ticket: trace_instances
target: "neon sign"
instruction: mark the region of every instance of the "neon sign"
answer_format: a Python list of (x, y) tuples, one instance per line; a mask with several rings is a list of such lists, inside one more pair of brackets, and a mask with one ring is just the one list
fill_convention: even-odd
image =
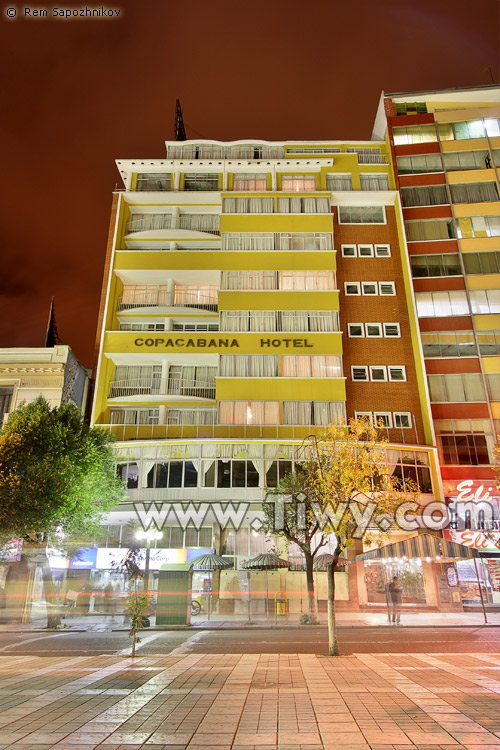
[(491, 496), (490, 494), (494, 487), (488, 487), (485, 492), (484, 485), (480, 485), (475, 492), (472, 492), (473, 482), (472, 480), (464, 480), (457, 485), (457, 489), (458, 493), (457, 498), (457, 502), (466, 502), (470, 501), (481, 502), (485, 502), (489, 500)]

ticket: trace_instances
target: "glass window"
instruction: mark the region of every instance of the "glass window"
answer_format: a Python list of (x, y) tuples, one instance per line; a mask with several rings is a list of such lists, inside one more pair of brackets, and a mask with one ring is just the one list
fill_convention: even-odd
[(235, 173), (233, 176), (233, 191), (262, 192), (267, 191), (267, 180), (265, 174), (247, 174)]
[(397, 166), (399, 175), (419, 173), (443, 172), (443, 167), (440, 154), (428, 154), (426, 155), (402, 156), (397, 157)]
[(307, 175), (309, 176), (302, 175), (296, 176), (282, 175), (281, 180), (281, 190), (284, 192), (288, 192), (292, 191), (296, 192), (305, 191), (316, 191), (316, 176)]
[(436, 219), (434, 220), (410, 221), (405, 221), (405, 226), (408, 242), (418, 241), (429, 241), (454, 238), (454, 229), (452, 219)]
[(185, 173), (184, 176), (183, 189), (186, 191), (219, 191), (219, 175), (211, 173)]
[(357, 246), (355, 245), (342, 245), (341, 248), (342, 257), (356, 257), (357, 253)]
[(351, 366), (351, 379), (354, 381), (368, 381), (368, 367), (364, 366)]
[(365, 323), (366, 337), (374, 337), (378, 338), (382, 337), (382, 327), (381, 323)]
[(136, 188), (137, 191), (166, 191), (171, 189), (171, 174), (163, 173), (137, 173)]
[(361, 294), (360, 289), (360, 283), (358, 282), (344, 282), (344, 286), (345, 294), (347, 295), (351, 295), (358, 296)]
[(402, 207), (429, 206), (449, 204), (449, 200), (447, 190), (445, 185), (434, 185), (430, 186), (410, 187), (401, 187)]
[(415, 255), (410, 257), (413, 278), (443, 276), (462, 275), (458, 253), (449, 254)]
[(360, 245), (362, 244), (358, 245), (358, 256), (361, 257), (374, 257), (374, 249), (373, 245)]
[(375, 256), (379, 258), (384, 258), (389, 257), (391, 256), (391, 252), (390, 245), (386, 244), (382, 245), (375, 245)]
[(331, 173), (326, 175), (326, 184), (327, 190), (336, 191), (352, 191), (352, 176), (349, 174), (337, 174)]
[(464, 253), (463, 257), (466, 273), (471, 274), (485, 274), (500, 273), (500, 251), (494, 251), (496, 252), (472, 253)]
[(457, 140), (480, 138), (484, 137), (485, 133), (482, 119), (481, 120), (469, 121), (452, 123), (452, 126), (454, 137)]
[(362, 206), (357, 207), (351, 206), (339, 206), (338, 210), (339, 222), (343, 224), (372, 223), (385, 223), (385, 212), (383, 206), (372, 206), (374, 207)]
[(362, 292), (363, 296), (376, 296), (378, 292), (377, 282), (361, 282)]
[(364, 327), (362, 323), (348, 323), (348, 333), (349, 337), (364, 337)]
[(371, 173), (369, 174), (360, 174), (360, 182), (361, 190), (389, 190), (389, 181), (387, 173)]
[(395, 296), (396, 293), (395, 282), (378, 282), (379, 294), (383, 296)]

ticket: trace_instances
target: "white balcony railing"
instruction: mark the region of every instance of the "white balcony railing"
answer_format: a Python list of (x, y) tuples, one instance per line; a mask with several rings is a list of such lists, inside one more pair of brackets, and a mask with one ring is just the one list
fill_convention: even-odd
[(218, 296), (215, 294), (206, 294), (205, 292), (194, 290), (190, 287), (176, 285), (173, 291), (163, 290), (152, 291), (136, 290), (138, 291), (118, 298), (117, 312), (143, 307), (183, 307), (199, 309), (213, 312), (217, 312), (218, 308)]
[(387, 154), (362, 153), (358, 153), (358, 164), (387, 164), (389, 163)]
[(207, 399), (215, 399), (215, 382), (203, 382), (198, 380), (178, 378), (168, 378), (166, 379), (158, 378), (148, 379), (135, 379), (116, 381), (110, 383), (108, 398), (121, 398), (138, 395), (163, 395), (186, 396)]
[(143, 215), (133, 217), (127, 224), (126, 233), (129, 234), (136, 232), (156, 230), (171, 229), (172, 219), (171, 215), (159, 214), (145, 214)]

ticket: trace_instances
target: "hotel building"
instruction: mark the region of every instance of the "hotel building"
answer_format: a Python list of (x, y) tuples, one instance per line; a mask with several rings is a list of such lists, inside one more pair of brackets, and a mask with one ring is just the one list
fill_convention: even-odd
[[(118, 160), (123, 187), (114, 194), (99, 325), (92, 424), (105, 426), (114, 434), (120, 470), (129, 488), (129, 500), (109, 515), (107, 554), (130, 543), (130, 521), (156, 518), (164, 533), (151, 555), (151, 569), (163, 562), (182, 562), (209, 548), (233, 559), (235, 568), (214, 578), (214, 588), (220, 591), (219, 612), (239, 612), (240, 562), (275, 545), (259, 531), (264, 492), (294, 467), (303, 438), (328, 423), (358, 415), (383, 421), (393, 473), (418, 483), (424, 503), (442, 496), (400, 199), (393, 174), (388, 140), (362, 142), (327, 142), (199, 141), (167, 142), (163, 160)], [(381, 560), (354, 564), (338, 574), (338, 595), (347, 607), (384, 601)], [(293, 611), (305, 606), (305, 582), (299, 552), (291, 546), (278, 551), (292, 562), (291, 572), (269, 574), (273, 590), (286, 588)], [(408, 562), (414, 567), (411, 597), (432, 607), (439, 602), (430, 560)], [(213, 514), (214, 502), (240, 512), (240, 529), (221, 528)], [(191, 503), (192, 512), (208, 513), (184, 529), (171, 504), (186, 508)], [(327, 597), (319, 580), (319, 599)]]

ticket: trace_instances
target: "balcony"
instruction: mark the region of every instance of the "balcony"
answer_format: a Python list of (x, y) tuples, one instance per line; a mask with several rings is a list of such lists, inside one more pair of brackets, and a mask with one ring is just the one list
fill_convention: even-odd
[(158, 378), (124, 380), (111, 382), (108, 395), (108, 399), (142, 396), (168, 397), (168, 396), (196, 398), (215, 400), (215, 382), (204, 382), (197, 380), (171, 377), (166, 379)]
[(167, 159), (174, 159), (198, 160), (209, 159), (243, 159), (247, 160), (260, 159), (282, 159), (285, 155), (285, 151), (283, 146), (271, 146), (263, 144), (240, 144), (236, 145), (202, 144), (185, 144), (183, 145), (169, 145), (167, 149)]
[(163, 290), (151, 291), (137, 290), (137, 291), (118, 298), (117, 313), (138, 308), (173, 307), (191, 308), (213, 312), (218, 312), (218, 295), (215, 293), (209, 293), (186, 286), (176, 285), (172, 291)]
[(128, 223), (126, 229), (126, 234), (130, 234), (139, 232), (163, 230), (173, 230), (178, 229), (211, 234), (220, 236), (220, 218), (218, 214), (200, 214), (180, 215), (174, 219), (171, 214), (142, 214), (134, 216)]

